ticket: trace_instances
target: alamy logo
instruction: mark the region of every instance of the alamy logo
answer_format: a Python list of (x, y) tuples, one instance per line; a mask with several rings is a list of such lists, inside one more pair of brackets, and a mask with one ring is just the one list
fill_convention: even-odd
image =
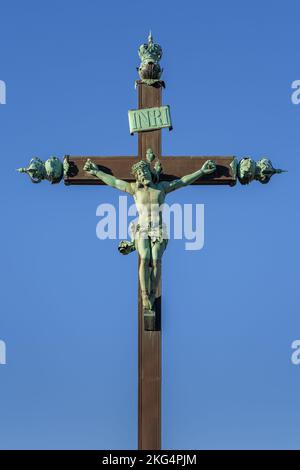
[(128, 205), (128, 200), (127, 196), (119, 196), (119, 202), (117, 210), (111, 203), (102, 203), (97, 207), (96, 214), (100, 219), (97, 224), (96, 231), (97, 238), (101, 240), (109, 239), (118, 240), (131, 238), (131, 242), (121, 242), (121, 247), (128, 243), (132, 245), (133, 241), (142, 237), (160, 240), (166, 240), (170, 239), (185, 240), (185, 249), (189, 251), (200, 250), (204, 247), (204, 204), (182, 204), (176, 203), (169, 205), (166, 203), (160, 205), (156, 204), (138, 204), (138, 209), (135, 204)]
[(2, 80), (0, 80), (0, 104), (4, 105), (5, 103), (6, 105), (6, 83)]
[(6, 363), (6, 343), (2, 340), (0, 340), (0, 365), (5, 365)]
[(300, 80), (296, 80), (292, 82), (291, 88), (296, 91), (294, 91), (291, 96), (291, 100), (294, 105), (299, 105), (300, 103)]
[(291, 361), (293, 365), (300, 365), (300, 340), (294, 340), (291, 345), (291, 347), (294, 351), (291, 356)]

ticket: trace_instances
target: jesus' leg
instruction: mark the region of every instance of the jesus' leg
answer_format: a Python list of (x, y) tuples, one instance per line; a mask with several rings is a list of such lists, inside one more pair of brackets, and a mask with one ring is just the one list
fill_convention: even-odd
[(154, 304), (157, 292), (161, 279), (161, 262), (162, 256), (166, 246), (165, 241), (161, 242), (156, 241), (151, 248), (152, 264), (151, 284), (150, 301), (152, 305)]
[(136, 241), (136, 245), (140, 260), (139, 271), (139, 277), (142, 296), (142, 300), (144, 309), (151, 310), (151, 305), (149, 295), (150, 297), (150, 292), (149, 288), (150, 284), (150, 263), (151, 259), (150, 242), (148, 238), (141, 238)]

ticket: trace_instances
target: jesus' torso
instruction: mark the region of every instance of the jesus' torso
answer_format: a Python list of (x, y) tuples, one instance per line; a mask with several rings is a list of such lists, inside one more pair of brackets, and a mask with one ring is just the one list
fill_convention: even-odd
[(160, 183), (156, 184), (151, 183), (149, 186), (141, 186), (136, 183), (133, 195), (139, 216), (139, 224), (146, 226), (152, 225), (153, 226), (162, 225), (162, 215), (160, 209), (160, 207), (164, 202), (166, 194), (161, 184)]

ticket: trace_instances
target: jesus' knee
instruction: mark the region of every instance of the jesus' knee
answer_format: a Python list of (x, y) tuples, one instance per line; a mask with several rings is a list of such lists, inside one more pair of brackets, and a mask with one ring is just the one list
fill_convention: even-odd
[(148, 266), (150, 263), (150, 257), (148, 256), (143, 256), (141, 257), (140, 255), (140, 266)]
[(153, 269), (156, 271), (159, 271), (161, 267), (161, 260), (159, 259), (153, 259), (152, 262)]

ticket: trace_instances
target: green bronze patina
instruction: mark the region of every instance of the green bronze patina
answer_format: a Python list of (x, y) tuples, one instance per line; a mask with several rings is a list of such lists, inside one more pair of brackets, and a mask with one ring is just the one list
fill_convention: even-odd
[(146, 152), (146, 159), (150, 164), (154, 159), (155, 158), (152, 148), (148, 148)]
[(268, 183), (274, 174), (279, 174), (285, 171), (281, 169), (275, 169), (272, 164), (271, 160), (267, 158), (262, 158), (256, 163), (251, 157), (245, 157), (241, 159), (237, 167), (237, 176), (241, 184), (248, 184), (254, 180), (256, 180), (264, 184)]
[(129, 122), (130, 132), (132, 134), (136, 132), (146, 131), (159, 129), (163, 128), (167, 128), (172, 129), (172, 125), (170, 113), (170, 108), (167, 104), (166, 106), (157, 107), (141, 109), (133, 110), (128, 111)]
[(143, 44), (139, 47), (138, 54), (140, 58), (141, 63), (138, 69), (137, 69), (142, 82), (148, 85), (152, 85), (159, 81), (163, 70), (161, 68), (159, 62), (162, 56), (162, 49), (160, 45), (153, 42), (153, 37), (150, 30), (147, 44)]
[(21, 173), (27, 173), (33, 183), (39, 183), (43, 180), (48, 180), (52, 184), (58, 183), (63, 179), (64, 173), (67, 169), (63, 163), (57, 158), (57, 157), (53, 156), (44, 162), (37, 157), (33, 157), (30, 161), (28, 168), (20, 168), (17, 170)]
[[(212, 160), (207, 160), (198, 171), (174, 180), (170, 182), (159, 180), (158, 168), (161, 172), (161, 165), (158, 159), (152, 170), (150, 163), (145, 160), (141, 160), (132, 166), (132, 173), (136, 179), (136, 183), (128, 183), (100, 170), (89, 158), (83, 167), (88, 173), (102, 180), (105, 184), (125, 192), (133, 196), (139, 216), (138, 221), (132, 228), (132, 242), (124, 241), (120, 243), (119, 248), (120, 253), (125, 254), (130, 253), (136, 249), (138, 251), (140, 259), (139, 276), (140, 281), (143, 305), (144, 309), (150, 312), (150, 316), (154, 314), (154, 310), (155, 297), (161, 276), (161, 259), (167, 245), (168, 239), (162, 220), (162, 215), (161, 208), (165, 200), (167, 194), (190, 184), (202, 177), (212, 173), (217, 169), (215, 164)], [(148, 156), (153, 153), (151, 149), (148, 149)]]

